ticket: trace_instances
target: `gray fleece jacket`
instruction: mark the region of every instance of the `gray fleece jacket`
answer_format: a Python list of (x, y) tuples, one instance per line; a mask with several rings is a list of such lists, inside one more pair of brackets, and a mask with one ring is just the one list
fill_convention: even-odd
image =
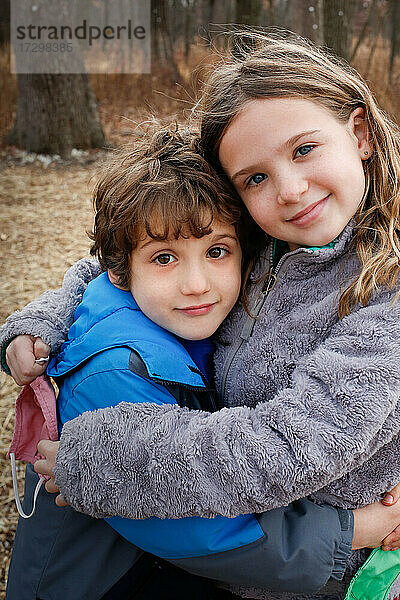
[[(283, 256), (276, 268), (276, 282), (254, 284), (252, 314), (258, 318), (250, 318), (238, 305), (222, 328), (219, 347), (215, 357), (216, 375), (223, 408), (214, 414), (186, 410), (175, 406), (139, 405), (121, 403), (118, 407), (84, 414), (65, 425), (57, 458), (56, 480), (70, 505), (98, 517), (120, 514), (133, 518), (235, 515), (272, 509), (307, 495), (340, 507), (351, 508), (373, 501), (400, 480), (400, 303), (392, 303), (395, 291), (380, 290), (367, 307), (360, 306), (340, 321), (337, 314), (338, 292), (359, 270), (358, 260), (349, 250), (353, 229), (348, 225), (333, 249), (299, 249)], [(40, 299), (9, 319), (0, 332), (0, 345), (21, 332), (39, 335), (57, 350), (86, 280), (97, 271), (92, 262), (81, 262), (69, 276), (63, 292), (56, 292), (55, 306), (48, 295), (44, 306)], [(366, 555), (354, 552), (344, 584), (323, 590), (315, 598), (340, 598), (352, 573)], [(290, 600), (302, 597), (262, 590), (235, 590), (246, 597)], [(256, 275), (271, 270), (272, 250), (269, 246), (257, 267)], [(119, 455), (115, 438), (124, 435), (123, 456)], [(118, 486), (119, 494), (108, 495), (107, 482), (111, 480), (114, 492)], [(56, 322), (66, 322), (61, 331)], [(72, 291), (69, 283), (75, 278)]]

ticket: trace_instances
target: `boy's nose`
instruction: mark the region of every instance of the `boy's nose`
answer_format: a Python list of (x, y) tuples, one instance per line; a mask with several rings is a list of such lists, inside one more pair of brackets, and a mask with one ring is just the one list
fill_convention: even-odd
[(198, 265), (193, 265), (187, 269), (183, 275), (181, 283), (181, 290), (184, 295), (201, 295), (209, 291), (211, 286), (209, 277), (206, 269)]

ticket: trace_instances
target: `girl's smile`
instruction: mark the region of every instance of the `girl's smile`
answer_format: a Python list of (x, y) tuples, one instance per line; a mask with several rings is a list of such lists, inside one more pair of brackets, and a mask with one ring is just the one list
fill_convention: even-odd
[(308, 225), (320, 215), (328, 200), (329, 195), (322, 199), (313, 203), (303, 210), (298, 213), (292, 218), (287, 220), (290, 222), (300, 227)]
[(257, 99), (249, 102), (229, 126), (222, 138), (219, 148), (220, 161), (255, 221), (271, 236), (288, 242), (291, 249), (303, 246), (319, 246), (327, 244), (336, 238), (355, 214), (362, 200), (365, 187), (363, 162), (371, 153), (363, 108), (354, 109), (347, 123), (341, 123), (325, 108), (309, 100), (295, 98)]

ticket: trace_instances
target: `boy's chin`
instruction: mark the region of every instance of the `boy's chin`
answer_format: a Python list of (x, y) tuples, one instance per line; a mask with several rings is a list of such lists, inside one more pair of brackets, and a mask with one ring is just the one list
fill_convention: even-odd
[(175, 333), (176, 336), (184, 340), (189, 341), (199, 341), (207, 339), (214, 335), (218, 328), (219, 327), (212, 328), (194, 332), (187, 332)]

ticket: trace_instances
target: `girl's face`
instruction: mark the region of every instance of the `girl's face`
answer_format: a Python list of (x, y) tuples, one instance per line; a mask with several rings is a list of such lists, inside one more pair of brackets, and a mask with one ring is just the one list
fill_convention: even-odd
[(356, 212), (364, 194), (365, 180), (362, 161), (371, 156), (372, 148), (368, 140), (368, 132), (362, 108), (354, 109), (347, 123), (341, 123), (325, 108), (309, 100), (288, 98), (254, 100), (249, 103), (228, 127), (220, 143), (219, 160), (255, 221), (267, 233), (273, 237), (288, 242), (291, 250), (301, 246), (322, 246), (334, 240), (341, 232)]

